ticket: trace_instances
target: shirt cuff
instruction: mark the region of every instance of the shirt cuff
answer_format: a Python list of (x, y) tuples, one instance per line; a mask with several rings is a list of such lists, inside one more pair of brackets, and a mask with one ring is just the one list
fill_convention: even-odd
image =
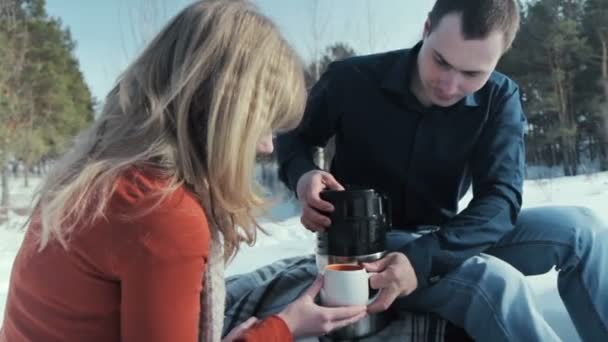
[(428, 240), (423, 236), (404, 246), (402, 251), (409, 260), (415, 272), (417, 278), (418, 288), (425, 288), (435, 283), (440, 279), (440, 275), (433, 274), (433, 260), (431, 251), (438, 247), (433, 245), (433, 240)]
[(295, 159), (290, 162), (288, 174), (288, 184), (292, 191), (297, 194), (297, 184), (301, 176), (307, 172), (312, 170), (319, 169), (312, 161), (305, 159)]

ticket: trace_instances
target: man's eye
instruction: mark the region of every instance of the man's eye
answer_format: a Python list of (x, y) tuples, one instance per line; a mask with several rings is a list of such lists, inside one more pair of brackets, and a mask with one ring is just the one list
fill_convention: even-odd
[(435, 58), (436, 63), (441, 66), (445, 67), (449, 66), (448, 65), (444, 60), (439, 58)]

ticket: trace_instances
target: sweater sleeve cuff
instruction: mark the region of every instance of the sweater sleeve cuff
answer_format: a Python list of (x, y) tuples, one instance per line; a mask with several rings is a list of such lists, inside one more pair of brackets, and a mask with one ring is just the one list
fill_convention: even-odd
[[(293, 335), (289, 329), (286, 322), (276, 315), (271, 316), (267, 317), (258, 324), (251, 329), (250, 334), (255, 334), (260, 337), (265, 337), (262, 339), (260, 338), (259, 341), (270, 342), (293, 342)], [(257, 339), (252, 339), (251, 342), (257, 342)]]
[(282, 319), (277, 315), (273, 315), (266, 318), (265, 321), (270, 321), (272, 325), (276, 328), (280, 335), (284, 337), (286, 342), (293, 341), (293, 335), (285, 321)]
[(272, 315), (251, 327), (243, 336), (237, 339), (238, 342), (293, 342), (294, 338), (286, 323), (281, 318), (276, 315)]

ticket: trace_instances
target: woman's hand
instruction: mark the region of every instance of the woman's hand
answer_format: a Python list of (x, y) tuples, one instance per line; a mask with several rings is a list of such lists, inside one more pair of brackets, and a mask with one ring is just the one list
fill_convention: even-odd
[(318, 277), (302, 296), (285, 308), (278, 316), (285, 321), (295, 338), (301, 337), (316, 336), (324, 335), (334, 330), (356, 322), (366, 316), (366, 306), (336, 307), (324, 307), (317, 305), (314, 301), (315, 296), (318, 294), (323, 284), (323, 277)]
[(230, 342), (234, 341), (239, 338), (242, 337), (243, 333), (250, 328), (256, 323), (259, 321), (256, 317), (252, 317), (247, 320), (236, 327), (234, 329), (230, 331), (228, 335), (222, 339), (222, 342)]

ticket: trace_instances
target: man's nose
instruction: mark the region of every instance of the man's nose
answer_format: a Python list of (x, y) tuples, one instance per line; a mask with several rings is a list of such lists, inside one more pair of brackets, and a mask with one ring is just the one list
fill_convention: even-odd
[(440, 79), (440, 89), (443, 93), (447, 95), (451, 95), (457, 93), (459, 85), (460, 79), (460, 74), (454, 70), (450, 70), (443, 73), (442, 77)]

